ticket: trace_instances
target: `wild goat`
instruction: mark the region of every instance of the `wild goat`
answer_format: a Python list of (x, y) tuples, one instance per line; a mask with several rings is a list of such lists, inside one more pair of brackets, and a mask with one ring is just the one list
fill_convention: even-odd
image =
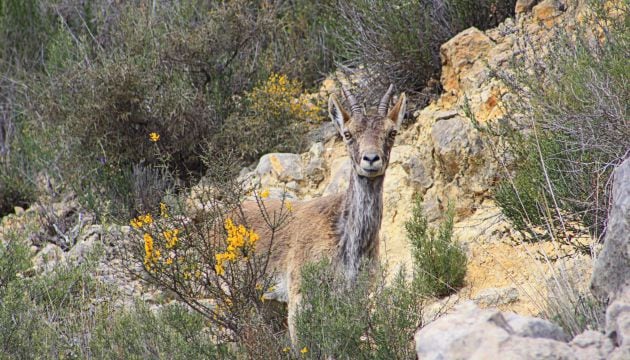
[[(393, 144), (406, 110), (406, 97), (403, 92), (393, 108), (387, 113), (393, 86), (390, 87), (379, 103), (377, 115), (363, 114), (355, 97), (344, 88), (343, 92), (351, 107), (351, 113), (347, 113), (334, 95), (330, 95), (328, 107), (329, 116), (342, 137), (352, 163), (352, 170), (347, 192), (293, 203), (290, 221), (275, 234), (269, 255), (268, 266), (275, 274), (273, 290), (264, 295), (264, 299), (272, 299), (288, 303), (288, 316), (289, 332), (294, 343), (296, 339), (295, 318), (301, 299), (300, 289), (301, 269), (305, 263), (328, 258), (351, 282), (357, 276), (362, 258), (375, 259), (378, 255), (379, 233), (383, 209), (383, 183)], [(270, 249), (271, 231), (261, 217), (260, 210), (254, 201), (243, 205), (244, 215), (250, 225), (260, 233), (260, 240), (256, 249)], [(271, 214), (282, 206), (279, 200), (264, 201), (266, 208)]]

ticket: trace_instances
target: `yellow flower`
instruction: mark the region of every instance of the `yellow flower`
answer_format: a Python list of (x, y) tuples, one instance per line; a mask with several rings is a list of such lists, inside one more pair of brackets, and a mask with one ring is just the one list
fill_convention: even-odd
[(167, 265), (171, 265), (173, 263), (173, 259), (172, 258), (168, 258), (165, 260), (165, 264)]
[(285, 206), (288, 211), (291, 212), (293, 211), (293, 207), (292, 203), (287, 201), (286, 203), (285, 201)]
[(167, 230), (163, 232), (163, 235), (166, 240), (166, 248), (168, 249), (172, 248), (177, 244), (178, 240), (178, 235), (180, 231), (178, 229), (174, 229), (172, 230)]
[(285, 347), (281, 350), (284, 352), (285, 352), (285, 353), (290, 351), (290, 347)]
[(150, 213), (147, 214), (143, 216), (139, 216), (138, 219), (144, 223), (147, 224), (151, 224), (153, 221), (153, 219)]
[(215, 270), (217, 275), (220, 276), (224, 275), (225, 271), (222, 265), (217, 263), (215, 266)]
[(151, 235), (147, 233), (146, 232), (143, 236), (144, 242), (145, 254), (145, 258), (144, 263), (147, 268), (151, 268), (150, 267), (154, 261), (155, 255), (153, 249), (153, 239)]
[(261, 291), (263, 288), (262, 284), (258, 283), (257, 285), (256, 283), (255, 289), (259, 291)]
[(161, 217), (166, 218), (168, 217), (167, 207), (165, 203), (160, 202), (160, 213)]
[(268, 189), (263, 190), (260, 194), (260, 197), (263, 199), (267, 198), (269, 196), (269, 192), (270, 193)]
[(306, 346), (300, 350), (301, 355), (302, 354), (305, 354), (309, 352), (307, 351), (309, 351), (307, 347)]
[(150, 141), (155, 142), (156, 142), (160, 139), (160, 135), (158, 133), (154, 132), (153, 132), (149, 134), (149, 137)]
[(254, 245), (259, 239), (260, 238), (259, 235), (252, 230), (250, 230), (248, 237), (249, 237), (250, 245)]
[(130, 224), (133, 228), (138, 229), (142, 227), (143, 225), (142, 221), (137, 218), (135, 218), (130, 221)]

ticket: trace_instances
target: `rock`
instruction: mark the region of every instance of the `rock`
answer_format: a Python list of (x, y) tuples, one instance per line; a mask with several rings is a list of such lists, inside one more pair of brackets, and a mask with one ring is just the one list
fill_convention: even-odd
[(315, 158), (321, 158), (321, 157), (325, 150), (322, 142), (316, 142), (310, 147), (309, 151), (309, 155), (310, 155), (312, 159)]
[(300, 181), (304, 179), (303, 168), (300, 155), (288, 153), (271, 153), (263, 156), (260, 160), (256, 168), (255, 172), (262, 177), (269, 176), (281, 182)]
[(627, 159), (614, 170), (614, 177), (612, 189), (612, 202), (609, 214), (603, 249), (595, 261), (592, 279), (591, 287), (595, 294), (603, 298), (607, 298), (612, 301), (630, 285), (630, 159)]
[(331, 139), (335, 137), (339, 134), (337, 130), (331, 121), (327, 121), (319, 125), (316, 129), (309, 131), (306, 137), (309, 142), (322, 142), (324, 143)]
[(616, 349), (605, 359), (608, 360), (625, 360), (630, 359), (630, 347), (621, 347)]
[(409, 174), (409, 179), (411, 183), (418, 187), (425, 189), (430, 188), (433, 184), (433, 177), (432, 179), (433, 171), (432, 166), (427, 164), (432, 164), (419, 158), (414, 157), (409, 159), (409, 161), (402, 165)]
[(421, 190), (425, 190), (432, 186), (433, 182), (433, 163), (431, 158), (426, 154), (430, 154), (430, 150), (408, 145), (402, 145), (395, 147), (396, 151), (391, 153), (390, 167), (396, 164), (400, 164), (408, 175), (408, 182), (416, 188), (420, 188)]
[(470, 144), (468, 137), (468, 133), (471, 128), (467, 120), (460, 117), (456, 117), (436, 122), (431, 129), (431, 138), (434, 144), (435, 154), (441, 169), (448, 181), (452, 180), (456, 174), (458, 174), (465, 164), (466, 158), (466, 154)]
[(68, 258), (79, 263), (85, 260), (95, 249), (96, 244), (101, 244), (102, 225), (92, 225), (84, 228), (75, 245), (69, 250), (68, 254)]
[(553, 19), (561, 14), (561, 3), (557, 0), (543, 0), (539, 3), (533, 7), (532, 11), (534, 19), (543, 22), (545, 26), (550, 27), (553, 23)]
[(588, 330), (578, 335), (568, 344), (577, 350), (575, 352), (579, 359), (588, 360), (603, 360), (608, 359), (614, 347), (610, 339), (600, 332)]
[(539, 0), (517, 0), (515, 7), (515, 13), (518, 14), (526, 12), (529, 12), (532, 8), (537, 2)]
[(326, 171), (325, 165), (323, 159), (319, 158), (313, 158), (306, 167), (305, 172), (306, 177), (309, 181), (315, 185), (317, 185), (325, 179)]
[(518, 315), (513, 313), (507, 313), (503, 315), (513, 331), (513, 334), (524, 337), (537, 338), (542, 338), (560, 341), (564, 342), (568, 340), (568, 337), (560, 327), (543, 319)]
[(556, 326), (543, 320), (521, 317), (513, 314), (509, 317), (513, 324), (519, 324), (518, 330), (527, 329), (522, 334), (514, 330), (509, 322), (501, 312), (494, 310), (484, 310), (477, 307), (471, 302), (467, 302), (456, 307), (453, 313), (446, 315), (418, 330), (415, 336), (416, 350), (419, 359), (515, 359), (577, 359), (568, 344), (548, 338), (552, 334), (556, 334)]
[(502, 305), (511, 303), (518, 300), (519, 296), (519, 293), (515, 286), (509, 286), (511, 287), (499, 288), (488, 288), (481, 291), (472, 299), (477, 304), (485, 307)]
[(349, 157), (346, 156), (341, 158), (333, 160), (331, 167), (331, 171), (332, 175), (328, 185), (324, 191), (323, 196), (334, 194), (343, 191), (347, 188), (352, 164)]
[(609, 305), (606, 311), (606, 333), (614, 342), (617, 346), (630, 349), (630, 288), (626, 288), (624, 295), (620, 297)]
[(477, 60), (485, 57), (489, 50), (494, 46), (492, 40), (485, 34), (476, 28), (472, 27), (461, 32), (440, 47), (440, 53), (442, 65), (442, 70), (441, 81), (445, 92), (449, 92), (460, 93), (472, 88), (477, 89), (487, 78), (488, 74), (486, 66), (475, 60)]
[(58, 263), (65, 261), (65, 254), (62, 249), (58, 246), (52, 243), (48, 243), (34, 256), (33, 260), (34, 268), (36, 272), (47, 272), (52, 270), (56, 267)]

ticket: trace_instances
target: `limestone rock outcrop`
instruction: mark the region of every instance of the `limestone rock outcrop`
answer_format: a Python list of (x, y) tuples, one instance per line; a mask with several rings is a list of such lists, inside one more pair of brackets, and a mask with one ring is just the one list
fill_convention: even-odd
[(467, 303), (458, 307), (451, 313), (423, 327), (415, 334), (417, 357), (424, 359), (475, 359), (506, 358), (518, 360), (523, 359), (590, 359), (630, 359), (630, 264), (628, 255), (630, 251), (630, 158), (615, 169), (613, 185), (612, 206), (609, 216), (603, 251), (599, 254), (593, 275), (592, 286), (596, 294), (609, 299), (605, 320), (605, 334), (597, 331), (588, 330), (574, 337), (570, 342), (561, 329), (545, 320), (492, 310), (480, 309), (472, 303)]

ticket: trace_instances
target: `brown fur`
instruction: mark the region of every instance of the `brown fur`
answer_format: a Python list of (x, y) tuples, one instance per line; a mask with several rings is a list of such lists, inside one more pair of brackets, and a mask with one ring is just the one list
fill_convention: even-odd
[[(288, 303), (289, 332), (295, 344), (295, 316), (301, 301), (300, 288), (301, 269), (304, 264), (327, 258), (331, 259), (335, 267), (343, 272), (350, 282), (355, 279), (361, 258), (374, 259), (378, 256), (378, 233), (381, 226), (383, 181), (395, 135), (404, 115), (406, 99), (404, 93), (388, 115), (367, 116), (357, 111), (348, 115), (332, 94), (329, 104), (329, 112), (332, 120), (344, 139), (352, 162), (351, 178), (347, 192), (305, 201), (296, 201), (291, 204), (292, 210), (286, 224), (272, 237), (271, 231), (262, 217), (258, 205), (254, 202), (243, 203), (245, 219), (261, 236), (256, 250), (260, 252), (269, 250), (269, 268), (275, 276), (274, 290), (264, 295), (266, 299), (272, 299)], [(265, 200), (265, 206), (269, 214), (280, 211), (281, 200)], [(385, 100), (385, 110), (389, 101), (389, 92)]]

